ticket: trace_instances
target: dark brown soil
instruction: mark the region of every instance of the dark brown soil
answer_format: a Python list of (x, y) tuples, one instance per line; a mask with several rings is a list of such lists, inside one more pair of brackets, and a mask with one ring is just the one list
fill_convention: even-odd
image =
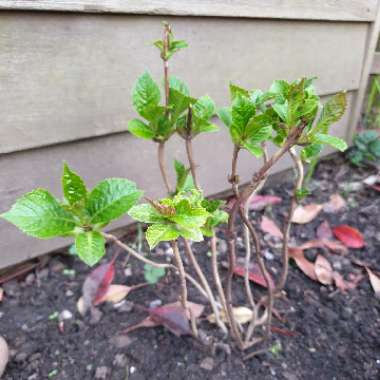
[[(286, 289), (287, 297), (275, 305), (286, 320), (285, 324), (275, 320), (277, 327), (297, 332), (296, 336), (273, 335), (269, 344), (270, 350), (246, 362), (242, 361), (240, 353), (234, 350), (230, 356), (221, 351), (214, 356), (190, 337), (178, 338), (161, 327), (137, 330), (126, 337), (120, 334), (121, 330), (145, 317), (144, 308), (148, 308), (152, 301), (161, 300), (163, 304), (177, 299), (178, 285), (174, 276), (169, 276), (157, 285), (136, 290), (127, 297), (127, 301), (118, 308), (108, 305), (100, 305), (98, 318), (82, 318), (76, 308), (76, 302), (81, 294), (81, 287), (89, 269), (73, 257), (63, 255), (52, 258), (46, 267), (18, 280), (14, 280), (3, 285), (5, 296), (0, 305), (0, 332), (10, 344), (11, 358), (3, 380), (21, 380), (58, 379), (62, 380), (91, 379), (135, 380), (152, 379), (178, 380), (183, 379), (238, 379), (335, 380), (358, 379), (380, 379), (380, 304), (365, 276), (357, 288), (344, 294), (333, 287), (326, 287), (309, 279), (292, 264)], [(365, 236), (366, 248), (351, 250), (345, 257), (323, 252), (336, 270), (345, 275), (363, 270), (351, 263), (353, 258), (363, 260), (375, 270), (380, 271), (380, 194), (362, 185), (360, 181), (372, 172), (352, 170), (339, 156), (332, 160), (321, 163), (311, 184), (314, 190), (307, 203), (327, 201), (330, 194), (338, 192), (345, 197), (349, 207), (346, 211), (333, 214), (321, 213), (312, 223), (292, 228), (293, 242), (300, 243), (315, 238), (315, 229), (325, 218), (332, 226), (344, 223), (358, 228)], [(264, 190), (265, 194), (275, 194), (283, 198), (283, 202), (264, 212), (279, 223), (284, 219), (292, 184), (286, 183)], [(141, 265), (132, 259), (130, 264), (131, 274), (126, 277), (124, 263), (122, 258), (118, 263), (116, 283), (136, 284), (144, 281)], [(279, 250), (268, 244), (268, 238), (263, 236), (266, 257), (274, 275), (280, 264)], [(208, 242), (193, 245), (200, 262), (209, 269)], [(237, 279), (233, 294), (237, 303), (245, 302), (242, 281)], [(72, 317), (64, 321), (64, 331), (60, 332), (55, 314), (66, 311), (72, 312)], [(208, 335), (219, 336), (215, 328), (202, 319), (199, 327)], [(190, 300), (201, 303), (205, 301), (191, 289)], [(264, 211), (251, 213), (252, 220), (259, 220)], [(317, 250), (310, 250), (307, 254), (310, 261), (315, 258)], [(225, 257), (225, 247), (220, 244), (221, 258)], [(157, 252), (164, 255), (165, 245)], [(109, 256), (115, 248), (109, 247)], [(135, 237), (130, 237), (129, 242), (134, 242)]]

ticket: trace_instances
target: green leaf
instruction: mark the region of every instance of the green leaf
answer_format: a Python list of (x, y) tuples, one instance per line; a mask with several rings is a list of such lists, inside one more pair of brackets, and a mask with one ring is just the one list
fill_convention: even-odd
[(323, 147), (321, 144), (315, 143), (311, 143), (313, 144), (308, 145), (302, 149), (301, 153), (301, 157), (303, 161), (308, 162), (310, 162), (312, 159), (318, 157), (321, 152)]
[(285, 102), (279, 103), (274, 103), (272, 106), (273, 109), (277, 114), (283, 122), (285, 122), (287, 121), (288, 109), (288, 103), (286, 100)]
[(179, 236), (179, 232), (173, 224), (154, 224), (149, 226), (146, 232), (146, 238), (151, 249), (152, 249), (158, 244), (163, 241), (171, 241), (177, 239)]
[(347, 149), (347, 145), (345, 141), (337, 137), (325, 134), (317, 133), (314, 138), (313, 142), (321, 144), (327, 144), (341, 151), (345, 151)]
[(75, 248), (78, 255), (80, 259), (88, 265), (92, 266), (98, 262), (105, 254), (105, 240), (103, 236), (99, 232), (95, 231), (89, 231), (87, 232), (80, 233), (76, 236), (75, 243)]
[(158, 105), (161, 99), (160, 90), (157, 84), (152, 78), (147, 71), (138, 78), (132, 93), (133, 104), (138, 113), (142, 116), (148, 120), (151, 120), (150, 114), (150, 110)]
[(231, 128), (235, 128), (237, 133), (242, 137), (244, 137), (245, 128), (248, 122), (255, 113), (255, 105), (249, 100), (251, 99), (241, 96), (237, 96), (234, 100), (232, 106), (232, 123)]
[(109, 179), (106, 179), (98, 183), (88, 196), (86, 203), (86, 207), (91, 217), (91, 223), (96, 224), (107, 224), (111, 221), (118, 218), (127, 212), (139, 200), (143, 193), (143, 192), (136, 188), (136, 184), (126, 179), (118, 178), (113, 178)]
[(177, 91), (186, 96), (188, 96), (190, 95), (188, 86), (181, 80), (176, 77), (172, 76), (169, 79), (169, 89), (172, 89)]
[(63, 192), (66, 199), (69, 203), (71, 205), (84, 201), (87, 195), (87, 190), (84, 182), (80, 176), (70, 169), (66, 162), (65, 164), (64, 162), (62, 181)]
[(202, 226), (206, 221), (209, 215), (209, 214), (202, 206), (198, 207), (190, 203), (189, 199), (183, 199), (177, 203), (175, 207), (176, 211), (175, 215), (170, 217), (170, 220), (186, 228), (193, 228)]
[(377, 139), (377, 140), (370, 142), (368, 146), (368, 150), (375, 156), (378, 158), (380, 158), (380, 139)]
[(275, 80), (272, 84), (269, 90), (272, 93), (280, 95), (285, 98), (287, 98), (290, 88), (290, 87), (289, 83), (284, 80)]
[(260, 158), (263, 154), (263, 149), (259, 146), (254, 143), (253, 143), (248, 140), (247, 140), (243, 143), (243, 147), (247, 150), (253, 155), (258, 158)]
[(261, 115), (256, 115), (252, 117), (248, 123), (246, 130), (247, 136), (251, 144), (258, 144), (267, 140), (271, 137), (272, 132), (271, 121), (265, 114), (259, 114)]
[(137, 137), (145, 139), (150, 140), (154, 138), (155, 134), (151, 127), (147, 125), (138, 119), (134, 119), (128, 122), (128, 129), (130, 133)]
[(208, 122), (200, 122), (199, 124), (197, 123), (195, 131), (196, 131), (196, 134), (201, 133), (211, 133), (219, 131), (219, 127), (216, 125), (212, 123)]
[(249, 91), (245, 89), (234, 84), (230, 83), (229, 87), (230, 91), (230, 96), (232, 101), (236, 99), (234, 98), (241, 96), (245, 97), (249, 97)]
[(217, 112), (217, 114), (220, 120), (223, 122), (226, 127), (230, 128), (230, 127), (232, 123), (232, 117), (231, 108), (229, 107), (223, 107), (225, 108), (220, 108)]
[(153, 266), (149, 264), (145, 264), (144, 267), (144, 275), (145, 281), (146, 281), (150, 284), (156, 284), (164, 275), (165, 277), (165, 268), (158, 268)]
[(135, 220), (145, 223), (160, 223), (165, 222), (165, 217), (158, 212), (151, 204), (147, 203), (143, 204), (141, 204), (133, 206), (129, 211), (128, 214)]
[(212, 117), (214, 116), (216, 109), (214, 101), (208, 96), (203, 96), (198, 99), (193, 105), (192, 109), (193, 113), (193, 116), (202, 120), (208, 120)]
[(310, 190), (304, 186), (296, 191), (296, 197), (298, 201), (300, 201), (306, 197), (311, 194)]
[(76, 223), (72, 215), (64, 209), (54, 197), (46, 189), (36, 189), (18, 199), (9, 211), (0, 216), (13, 224), (28, 235), (42, 239), (47, 239), (59, 236), (63, 236), (69, 234), (74, 230)]
[(338, 121), (343, 115), (345, 111), (346, 107), (346, 94), (342, 92), (335, 95), (329, 99), (323, 107), (322, 112), (320, 118), (316, 127), (316, 132), (319, 133), (326, 134), (328, 131), (330, 125)]
[(182, 226), (178, 226), (179, 233), (183, 238), (197, 242), (203, 241), (204, 239), (201, 228), (200, 227), (186, 228)]
[(187, 191), (193, 189), (195, 187), (193, 179), (190, 173), (190, 168), (186, 169), (186, 167), (179, 161), (175, 160), (174, 162), (174, 166), (176, 173), (177, 178), (176, 185), (176, 192)]

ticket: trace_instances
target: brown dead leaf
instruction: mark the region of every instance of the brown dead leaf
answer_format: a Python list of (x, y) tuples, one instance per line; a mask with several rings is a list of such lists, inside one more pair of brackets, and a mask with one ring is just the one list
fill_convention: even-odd
[(330, 200), (323, 205), (323, 208), (326, 213), (335, 213), (345, 208), (346, 204), (346, 202), (342, 196), (337, 193), (335, 194), (330, 195)]
[(292, 220), (293, 223), (301, 224), (305, 224), (311, 222), (319, 213), (322, 210), (323, 206), (318, 204), (310, 204), (305, 206), (299, 205), (296, 208), (293, 215)]
[(318, 227), (316, 233), (317, 238), (320, 239), (331, 239), (333, 236), (332, 230), (328, 221), (326, 220), (324, 220)]
[(275, 223), (274, 221), (264, 215), (262, 218), (261, 222), (260, 227), (262, 231), (267, 233), (271, 235), (280, 239), (284, 238), (283, 237), (283, 233)]
[(302, 272), (311, 279), (315, 281), (317, 281), (318, 280), (315, 272), (315, 268), (314, 263), (311, 262), (306, 259), (304, 255), (303, 250), (297, 247), (289, 247), (289, 256), (294, 259), (297, 265)]
[(319, 282), (325, 285), (331, 285), (333, 282), (333, 270), (328, 260), (323, 256), (322, 255), (318, 255), (315, 262), (314, 267), (315, 265), (315, 273), (317, 278)]
[(369, 277), (369, 280), (374, 291), (376, 297), (380, 297), (380, 277), (367, 267), (365, 267)]
[(100, 297), (98, 297), (94, 303), (94, 305), (98, 305), (104, 302), (110, 302), (115, 304), (122, 301), (129, 293), (133, 288), (134, 287), (129, 287), (125, 285), (122, 285), (113, 284), (109, 285), (105, 293)]
[(6, 367), (9, 360), (9, 348), (7, 343), (5, 339), (1, 336), (0, 337), (0, 377), (1, 379)]
[(0, 302), (2, 302), (4, 296), (4, 292), (3, 288), (0, 287)]
[(266, 206), (270, 205), (274, 205), (279, 203), (283, 200), (279, 197), (270, 195), (254, 195), (251, 199), (250, 197), (249, 208), (250, 210), (254, 210), (256, 211), (264, 209)]
[[(235, 318), (240, 324), (244, 324), (250, 322), (252, 319), (253, 315), (253, 311), (250, 309), (246, 307), (237, 307), (233, 308), (233, 313)], [(207, 318), (207, 320), (211, 323), (215, 324), (216, 322), (215, 314), (210, 314)], [(222, 310), (220, 313), (220, 318), (223, 322), (227, 323), (227, 319), (225, 314)]]

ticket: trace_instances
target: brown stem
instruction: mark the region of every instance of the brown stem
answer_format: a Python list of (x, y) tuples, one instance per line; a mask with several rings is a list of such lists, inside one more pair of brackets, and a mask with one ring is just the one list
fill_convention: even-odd
[(193, 178), (194, 184), (196, 189), (200, 190), (200, 188), (196, 173), (196, 165), (193, 158), (192, 139), (191, 137), (187, 138), (186, 138), (185, 142), (187, 155), (190, 167), (190, 170)]
[(212, 310), (215, 316), (216, 322), (217, 324), (226, 335), (228, 332), (226, 327), (222, 320), (221, 321), (219, 310), (216, 301), (209, 284), (194, 254), (190, 244), (188, 240), (184, 239), (185, 251), (189, 260), (191, 264), (194, 268), (199, 280), (207, 294), (211, 305)]
[(296, 182), (293, 192), (291, 204), (286, 222), (284, 226), (283, 234), (282, 253), (282, 257), (283, 265), (282, 270), (279, 281), (275, 290), (275, 294), (280, 293), (285, 285), (288, 273), (289, 263), (289, 258), (288, 247), (291, 227), (293, 215), (296, 207), (298, 203), (297, 200), (297, 193), (302, 187), (304, 176), (304, 168), (301, 160), (298, 156), (296, 151), (294, 147), (289, 149), (289, 154), (294, 162), (297, 175)]
[(168, 115), (169, 111), (169, 90), (170, 92), (169, 83), (169, 63), (167, 57), (167, 55), (169, 47), (170, 25), (165, 23), (164, 27), (163, 44), (163, 55), (162, 57), (164, 65), (164, 79), (165, 93), (165, 97), (166, 115)]
[[(244, 349), (244, 345), (237, 321), (234, 315), (232, 301), (232, 284), (235, 265), (236, 267), (236, 251), (235, 240), (236, 238), (235, 223), (238, 203), (240, 199), (236, 198), (234, 205), (230, 211), (227, 234), (228, 236), (228, 270), (226, 282), (226, 288), (225, 292), (226, 296), (227, 310), (228, 319), (231, 327), (231, 331), (240, 349)], [(233, 186), (234, 190), (236, 190), (238, 181), (237, 174), (237, 164), (240, 148), (235, 145), (234, 147), (232, 161), (232, 169), (231, 174), (229, 177), (229, 181)]]
[(266, 336), (269, 337), (270, 335), (270, 329), (272, 316), (273, 298), (273, 290), (269, 275), (266, 269), (264, 261), (262, 256), (262, 252), (259, 238), (251, 222), (246, 217), (242, 208), (239, 208), (239, 212), (242, 219), (244, 223), (248, 228), (254, 243), (255, 247), (255, 253), (258, 264), (262, 275), (265, 281), (268, 291), (268, 303), (267, 308), (268, 314), (266, 326)]
[[(108, 240), (113, 242), (120, 247), (126, 251), (132, 256), (141, 261), (154, 267), (159, 268), (173, 269), (178, 270), (173, 264), (161, 263), (157, 263), (151, 260), (146, 258), (127, 245), (122, 242), (116, 237), (114, 235), (103, 232), (102, 231), (102, 235)], [(192, 283), (203, 296), (208, 300), (208, 296), (202, 287), (193, 277), (186, 273), (185, 276), (188, 281)]]
[(174, 239), (171, 243), (173, 250), (177, 269), (178, 269), (180, 280), (181, 298), (180, 296), (182, 306), (190, 316), (192, 330), (195, 337), (197, 337), (198, 333), (194, 316), (188, 305), (188, 301), (187, 300), (188, 294), (186, 280), (186, 274), (181, 256), (178, 247), (177, 241)]
[(158, 143), (158, 159), (160, 171), (167, 191), (169, 193), (171, 193), (171, 187), (166, 168), (165, 157), (165, 143), (166, 142), (162, 141)]

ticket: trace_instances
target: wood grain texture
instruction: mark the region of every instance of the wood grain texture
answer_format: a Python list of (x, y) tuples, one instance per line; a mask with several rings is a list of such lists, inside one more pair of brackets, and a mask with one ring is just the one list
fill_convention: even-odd
[[(131, 105), (131, 90), (138, 75), (147, 70), (160, 82), (162, 77), (162, 67), (157, 50), (151, 44), (161, 33), (161, 17), (136, 16), (72, 15), (54, 13), (2, 12), (0, 16), (0, 37), (2, 47), (0, 57), (0, 79), (2, 86), (0, 93), (0, 154), (124, 131), (128, 121), (136, 115)], [(177, 36), (188, 40), (190, 47), (180, 52), (172, 62), (172, 74), (184, 79), (189, 85), (195, 97), (208, 93), (220, 107), (227, 103), (229, 80), (248, 88), (267, 88), (275, 78), (294, 79), (304, 76), (318, 76), (318, 92), (323, 95), (343, 90), (352, 90), (358, 87), (362, 65), (367, 27), (367, 23), (329, 23), (314, 21), (282, 21), (264, 20), (169, 17)]]
[(347, 134), (346, 139), (351, 142), (359, 123), (361, 119), (363, 106), (367, 89), (369, 78), (375, 55), (376, 47), (378, 42), (380, 29), (380, 3), (379, 1), (375, 22), (371, 23), (368, 32), (365, 48), (366, 53), (364, 57), (361, 74), (359, 88), (356, 97), (355, 102), (355, 106), (353, 107), (350, 124), (347, 130)]
[[(60, 180), (63, 159), (67, 161), (71, 166), (83, 176), (90, 188), (105, 177), (126, 177), (136, 182), (139, 188), (146, 190), (146, 195), (152, 198), (164, 196), (164, 189), (156, 161), (156, 145), (150, 142), (137, 139), (127, 133), (122, 133), (109, 136), (99, 137), (79, 142), (65, 144), (0, 156), (0, 213), (8, 209), (19, 196), (37, 187), (47, 188), (58, 197), (61, 197)], [(200, 183), (206, 195), (218, 193), (229, 188), (227, 180), (232, 152), (232, 145), (226, 128), (222, 127), (219, 133), (200, 136), (194, 141), (195, 161), (199, 168)], [(25, 236), (10, 224), (0, 219), (0, 268), (69, 244), (70, 240), (59, 239), (47, 240), (38, 240)], [(167, 149), (167, 159), (171, 179), (174, 179), (172, 164), (174, 157), (186, 163), (185, 150), (182, 140), (175, 138), (169, 142)], [(247, 181), (259, 165), (259, 161), (251, 156), (247, 152), (243, 152), (242, 159), (239, 163), (239, 172), (243, 181)], [(332, 128), (332, 134), (341, 137), (345, 136), (352, 103), (353, 93), (348, 93), (348, 109), (343, 119)], [(273, 173), (286, 168), (291, 164), (287, 158), (274, 168)], [(130, 223), (129, 219), (125, 217), (118, 222), (110, 225), (111, 229)]]
[(375, 19), (377, 0), (284, 0), (176, 0), (167, 1), (162, 0), (55, 0), (0, 0), (0, 9), (7, 10), (61, 11), (68, 12), (107, 13), (145, 14), (158, 15), (201, 16), (236, 17), (293, 19), (325, 20), (348, 21), (371, 21)]
[(380, 74), (380, 52), (376, 52), (374, 55), (372, 64), (370, 72), (370, 74)]

